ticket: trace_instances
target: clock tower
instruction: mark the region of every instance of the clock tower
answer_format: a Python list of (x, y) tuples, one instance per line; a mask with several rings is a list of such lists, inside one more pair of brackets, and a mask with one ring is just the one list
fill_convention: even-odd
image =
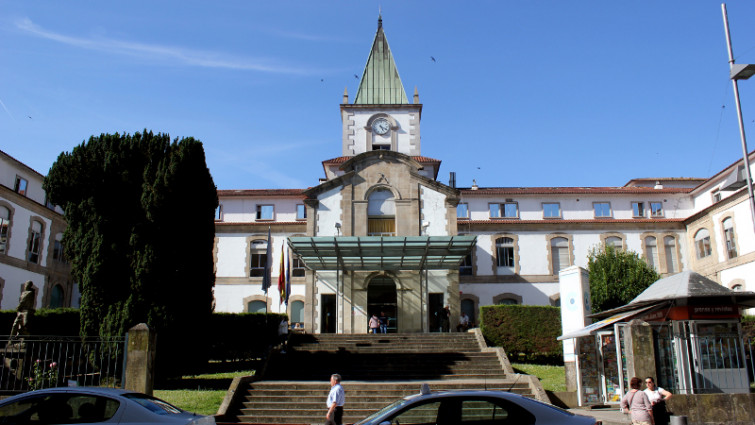
[(422, 106), (419, 102), (419, 97), (415, 89), (413, 103), (409, 103), (384, 32), (380, 17), (377, 30), (367, 62), (363, 72), (357, 93), (353, 103), (348, 103), (348, 94), (344, 92), (344, 99), (340, 107), (341, 111), (343, 133), (342, 155), (348, 157), (375, 150), (389, 150), (411, 156), (420, 156), (420, 123)]

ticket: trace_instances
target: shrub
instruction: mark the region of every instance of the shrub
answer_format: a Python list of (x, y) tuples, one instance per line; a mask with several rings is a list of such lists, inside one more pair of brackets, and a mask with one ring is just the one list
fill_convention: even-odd
[(481, 307), (481, 329), (485, 337), (492, 345), (504, 348), (511, 361), (525, 362), (541, 364), (562, 364), (563, 360), (562, 343), (556, 339), (561, 333), (561, 316), (560, 307), (540, 306), (504, 305)]

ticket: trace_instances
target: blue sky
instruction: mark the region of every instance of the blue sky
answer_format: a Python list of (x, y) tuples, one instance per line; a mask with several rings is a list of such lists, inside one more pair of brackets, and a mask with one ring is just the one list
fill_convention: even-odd
[[(638, 177), (708, 177), (742, 157), (720, 3), (716, 1), (408, 1), (45, 1), (23, 2), (0, 0), (0, 149), (45, 174), (59, 154), (100, 133), (154, 131), (203, 141), (209, 168), (219, 189), (302, 188), (316, 185), (323, 174), (321, 161), (341, 155), (339, 104), (345, 87), (353, 99), (376, 29), (378, 10), (382, 7), (384, 27), (407, 93), (418, 88), (422, 105), (422, 155), (443, 160), (439, 180), (447, 183), (450, 170), (457, 173), (457, 186), (470, 186), (474, 178), (480, 186), (620, 186)], [(755, 1), (736, 0), (727, 3), (736, 62), (755, 63)], [(745, 126), (755, 150), (755, 82), (740, 82)]]

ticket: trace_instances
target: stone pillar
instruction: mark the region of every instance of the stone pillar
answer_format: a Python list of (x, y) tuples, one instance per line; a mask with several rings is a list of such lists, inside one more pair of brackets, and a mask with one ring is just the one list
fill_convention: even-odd
[(649, 376), (656, 377), (656, 369), (652, 328), (648, 323), (638, 319), (629, 322), (624, 332), (625, 338), (625, 344), (627, 355), (627, 381), (633, 377), (637, 377), (644, 381), (644, 378)]
[[(589, 274), (587, 269), (575, 266), (560, 270), (559, 275), (559, 288), (561, 297), (562, 336), (583, 328), (593, 322), (587, 316), (590, 312)], [(572, 338), (563, 340), (563, 353), (565, 370), (566, 391), (577, 391), (576, 353), (575, 352), (576, 340)]]
[(156, 347), (156, 332), (143, 323), (130, 328), (128, 332), (127, 362), (124, 376), (125, 382), (125, 389), (142, 393), (152, 395), (153, 391)]

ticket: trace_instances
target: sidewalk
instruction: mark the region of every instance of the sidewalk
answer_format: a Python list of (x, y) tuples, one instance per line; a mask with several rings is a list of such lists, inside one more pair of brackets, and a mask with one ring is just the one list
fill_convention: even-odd
[(628, 415), (623, 414), (618, 408), (603, 408), (599, 409), (577, 408), (567, 409), (572, 413), (580, 415), (593, 417), (604, 425), (618, 425), (631, 424), (631, 421)]

